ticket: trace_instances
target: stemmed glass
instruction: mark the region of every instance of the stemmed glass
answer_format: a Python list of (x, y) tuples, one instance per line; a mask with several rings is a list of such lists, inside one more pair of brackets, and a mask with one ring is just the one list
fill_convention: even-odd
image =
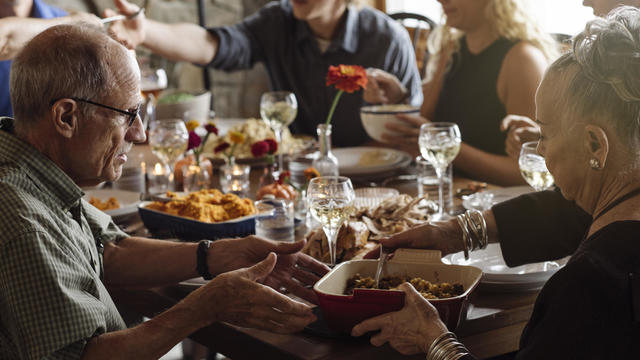
[(278, 158), (278, 171), (284, 171), (283, 164), (283, 156), (284, 150), (282, 147), (282, 135), (284, 128), (288, 127), (294, 120), (297, 114), (298, 104), (294, 94), (287, 91), (276, 91), (274, 92), (266, 92), (261, 96), (260, 107), (260, 113), (263, 120), (270, 126), (274, 133), (279, 146), (280, 146)]
[(169, 174), (170, 188), (172, 188), (174, 167), (176, 161), (187, 149), (189, 135), (184, 122), (182, 119), (166, 119), (164, 120), (158, 120), (151, 123), (149, 135), (149, 142), (153, 154), (157, 156), (170, 171)]
[(519, 157), (519, 167), (522, 175), (529, 185), (533, 187), (537, 191), (541, 191), (546, 190), (553, 186), (554, 182), (554, 178), (546, 167), (545, 159), (537, 153), (538, 141), (524, 143), (522, 146)]
[(167, 88), (168, 82), (166, 71), (161, 68), (153, 68), (146, 62), (141, 59), (140, 61), (141, 65), (141, 92), (145, 101), (144, 107), (145, 112), (143, 120), (146, 130), (146, 124), (155, 121), (155, 111), (159, 95), (161, 91)]
[(454, 123), (438, 122), (424, 124), (421, 126), (419, 138), (419, 146), (422, 157), (431, 163), (435, 170), (439, 182), (438, 197), (439, 203), (438, 212), (433, 218), (433, 220), (445, 220), (451, 216), (444, 214), (444, 205), (443, 192), (444, 180), (443, 176), (448, 166), (455, 158), (460, 150), (461, 140), (461, 135), (458, 126)]
[(353, 212), (355, 195), (352, 184), (349, 178), (337, 176), (315, 177), (310, 182), (307, 189), (307, 199), (311, 213), (315, 219), (319, 221), (328, 240), (331, 267), (336, 264), (336, 251), (338, 231), (343, 224)]

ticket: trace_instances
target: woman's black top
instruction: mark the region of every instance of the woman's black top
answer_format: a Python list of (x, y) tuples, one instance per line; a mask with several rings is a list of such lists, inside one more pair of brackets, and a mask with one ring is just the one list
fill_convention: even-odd
[(450, 71), (446, 74), (435, 112), (433, 121), (457, 123), (460, 128), (463, 142), (487, 152), (495, 154), (505, 155), (505, 144), (506, 134), (500, 131), (500, 123), (506, 115), (506, 111), (497, 94), (497, 80), (505, 55), (514, 46), (515, 42), (501, 38), (497, 40), (488, 47), (478, 54), (470, 54), (465, 37), (460, 40), (460, 50), (453, 57)]

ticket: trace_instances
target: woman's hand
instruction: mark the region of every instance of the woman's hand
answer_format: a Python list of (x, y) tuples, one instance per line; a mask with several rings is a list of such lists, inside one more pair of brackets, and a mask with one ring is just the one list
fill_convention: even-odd
[(525, 116), (513, 115), (508, 115), (503, 120), (501, 124), (501, 131), (507, 131), (507, 137), (505, 141), (505, 149), (507, 153), (511, 158), (518, 159), (522, 144), (529, 141), (537, 141), (540, 136), (540, 129), (539, 125), (529, 118)]
[[(144, 42), (146, 34), (145, 22), (146, 18), (143, 10), (136, 16), (132, 18), (113, 22), (109, 27), (109, 33), (118, 41), (130, 49), (134, 49), (140, 44)], [(120, 14), (127, 16), (135, 14), (140, 9), (140, 7), (125, 0), (113, 0)], [(103, 13), (104, 18), (119, 15), (113, 10), (109, 9), (105, 9)]]
[[(451, 220), (438, 222), (430, 222), (409, 229), (386, 238), (380, 240), (380, 244), (386, 248), (394, 250), (398, 248), (410, 248), (440, 250), (443, 256), (448, 254), (457, 252), (463, 250), (462, 236), (462, 232), (455, 218)], [(377, 258), (379, 255), (379, 247), (365, 254), (365, 258)]]
[(408, 90), (398, 79), (395, 75), (389, 73), (379, 69), (373, 68), (369, 68), (365, 71), (367, 72), (368, 83), (363, 93), (363, 98), (367, 103), (374, 104), (393, 104), (398, 103), (406, 97)]
[(277, 258), (274, 253), (269, 253), (264, 260), (248, 268), (244, 268), (221, 274), (191, 294), (183, 300), (186, 306), (197, 309), (201, 313), (204, 326), (211, 322), (224, 321), (240, 326), (256, 328), (279, 333), (293, 333), (301, 330), (310, 323), (316, 320), (311, 308), (304, 304), (293, 300), (269, 287), (259, 284), (275, 272)]
[(405, 293), (405, 306), (399, 311), (387, 313), (364, 321), (354, 327), (351, 332), (351, 336), (360, 336), (368, 332), (379, 330), (381, 331), (370, 338), (371, 345), (380, 346), (387, 342), (396, 350), (402, 354), (407, 355), (419, 353), (426, 353), (433, 342), (437, 337), (448, 331), (446, 327), (439, 317), (437, 310), (408, 283), (403, 283), (398, 288)]
[(283, 287), (294, 294), (304, 299), (315, 303), (317, 299), (316, 294), (308, 287), (317, 281), (331, 269), (306, 254), (298, 252), (303, 248), (305, 242), (285, 243), (268, 240), (255, 236), (249, 236), (241, 239), (223, 239), (214, 241), (209, 250), (209, 263), (210, 273), (214, 275), (254, 265), (265, 258), (271, 251), (277, 254), (277, 262), (272, 272), (263, 280), (264, 284), (278, 290)]

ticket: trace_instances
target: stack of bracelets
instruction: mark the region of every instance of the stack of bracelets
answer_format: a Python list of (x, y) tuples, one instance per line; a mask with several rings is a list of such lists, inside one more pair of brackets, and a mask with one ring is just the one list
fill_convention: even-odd
[(427, 353), (427, 360), (457, 360), (469, 354), (468, 350), (466, 348), (462, 343), (458, 342), (456, 336), (451, 332), (446, 332), (434, 340)]
[(464, 254), (465, 260), (469, 260), (469, 252), (479, 249), (485, 249), (488, 244), (488, 235), (486, 222), (481, 212), (477, 210), (467, 210), (466, 212), (457, 216), (456, 219), (462, 231), (463, 236)]

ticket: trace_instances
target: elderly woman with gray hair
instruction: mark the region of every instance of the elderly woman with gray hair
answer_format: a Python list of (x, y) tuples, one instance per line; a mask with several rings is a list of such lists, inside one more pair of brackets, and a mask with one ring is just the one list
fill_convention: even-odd
[[(532, 316), (522, 335), (517, 359), (610, 359), (638, 358), (637, 342), (640, 336), (640, 10), (629, 6), (615, 9), (606, 19), (593, 20), (574, 40), (573, 51), (556, 60), (548, 70), (538, 90), (536, 98), (537, 120), (541, 127), (541, 137), (538, 148), (564, 197), (573, 201), (593, 217), (591, 225), (568, 264), (549, 279), (538, 296)], [(382, 330), (370, 340), (375, 346), (388, 342), (401, 353), (427, 352), (427, 359), (465, 359), (473, 357), (440, 320), (436, 310), (409, 285), (404, 283), (402, 290), (407, 294), (405, 306), (402, 310), (369, 319), (354, 327), (352, 334), (358, 336), (372, 330)], [(453, 244), (435, 241), (430, 246), (451, 252)], [(412, 245), (405, 234), (403, 241), (395, 241), (395, 245)], [(411, 233), (414, 238), (424, 234), (424, 229)], [(514, 253), (512, 249), (504, 253), (505, 260)]]

